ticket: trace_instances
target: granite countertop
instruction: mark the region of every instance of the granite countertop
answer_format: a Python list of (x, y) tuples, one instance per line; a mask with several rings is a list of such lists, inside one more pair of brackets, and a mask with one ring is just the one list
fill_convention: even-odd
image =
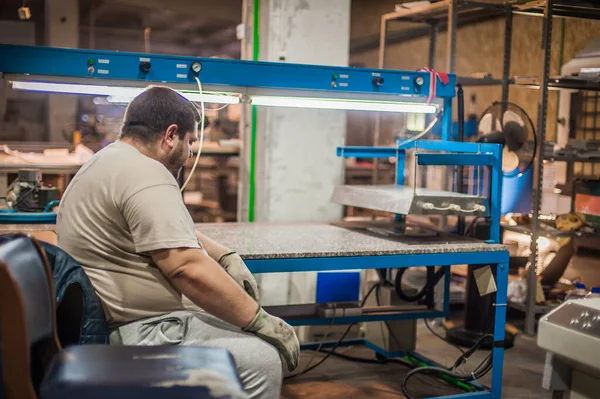
[(54, 224), (0, 224), (0, 234), (28, 233), (42, 231), (54, 231), (57, 225)]
[[(334, 224), (318, 223), (220, 223), (196, 224), (196, 228), (202, 233), (237, 252), (246, 259), (273, 259), (353, 256), (398, 255), (445, 253), (488, 252), (496, 252), (508, 250), (506, 246), (497, 244), (487, 244), (482, 241), (460, 237), (434, 230), (429, 226), (409, 224), (405, 231), (398, 233), (394, 230), (402, 226), (392, 221), (372, 221), (368, 222), (339, 222)], [(29, 233), (55, 230), (55, 224), (0, 224), (0, 234), (17, 233)]]
[(218, 242), (236, 251), (245, 259), (271, 259), (386, 255), (479, 252), (496, 252), (508, 250), (505, 245), (487, 244), (481, 241), (468, 239), (430, 230), (422, 230), (411, 235), (393, 233), (393, 222), (381, 222), (357, 223), (341, 222), (336, 225), (319, 223), (222, 223), (196, 224), (197, 230)]

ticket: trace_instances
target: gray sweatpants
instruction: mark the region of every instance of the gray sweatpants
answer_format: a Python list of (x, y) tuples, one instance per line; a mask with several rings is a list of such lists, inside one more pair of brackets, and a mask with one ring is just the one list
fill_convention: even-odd
[(219, 347), (226, 348), (233, 356), (245, 390), (251, 399), (275, 399), (280, 397), (282, 381), (282, 364), (278, 351), (273, 347), (252, 334), (248, 333), (205, 312), (180, 311), (132, 322), (112, 330), (110, 334), (110, 344), (137, 345), (181, 345)]

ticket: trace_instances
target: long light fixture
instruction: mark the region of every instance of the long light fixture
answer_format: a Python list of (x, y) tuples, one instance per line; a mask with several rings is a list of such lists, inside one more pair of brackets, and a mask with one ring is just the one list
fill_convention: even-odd
[[(253, 105), (262, 106), (287, 107), (322, 109), (353, 110), (362, 111), (393, 112), (399, 112), (429, 114), (438, 113), (438, 105), (407, 102), (321, 98), (262, 95), (252, 95), (250, 100)], [(145, 89), (138, 87), (111, 86), (99, 85), (28, 81), (11, 81), (12, 89), (54, 93), (106, 96), (108, 101), (112, 103), (128, 103)], [(222, 104), (240, 104), (240, 96), (228, 94), (204, 92), (201, 94), (197, 92), (179, 91), (179, 93), (191, 101)]]
[(438, 108), (434, 105), (419, 103), (372, 101), (341, 99), (309, 98), (297, 97), (260, 96), (255, 95), (250, 99), (253, 105), (264, 106), (289, 107), (327, 109), (390, 112), (403, 112), (432, 114), (437, 112)]
[[(108, 100), (112, 102), (129, 102), (144, 90), (144, 88), (115, 86), (92, 85), (84, 84), (53, 83), (49, 82), (25, 81), (13, 81), (12, 84), (13, 89), (20, 90), (67, 94), (78, 94), (102, 96), (105, 95), (109, 97)], [(203, 94), (179, 91), (180, 94), (191, 101), (198, 102), (203, 101), (207, 103), (230, 104), (236, 104), (240, 102), (239, 97), (231, 95), (203, 93)]]

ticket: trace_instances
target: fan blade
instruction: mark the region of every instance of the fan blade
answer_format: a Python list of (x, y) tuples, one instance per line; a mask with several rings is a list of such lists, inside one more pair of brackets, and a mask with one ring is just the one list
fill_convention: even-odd
[(519, 158), (516, 154), (509, 149), (507, 145), (503, 148), (502, 165), (502, 171), (505, 173), (509, 173), (514, 171), (518, 168), (520, 163)]
[(478, 134), (487, 134), (500, 129), (500, 123), (497, 117), (495, 117), (492, 113), (488, 113), (481, 118), (478, 127)]
[(482, 143), (487, 143), (500, 144), (505, 145), (507, 141), (506, 140), (505, 134), (501, 131), (495, 131), (490, 133), (489, 133), (482, 136), (477, 140), (477, 142)]
[(519, 114), (511, 110), (506, 110), (502, 116), (502, 124), (504, 128), (508, 123), (513, 122), (517, 123), (518, 124), (522, 127), (526, 126), (525, 122)]
[(508, 147), (511, 151), (517, 151), (521, 149), (526, 142), (528, 138), (528, 133), (524, 126), (519, 125), (518, 122), (510, 121), (504, 125), (503, 133), (505, 137), (506, 143)]

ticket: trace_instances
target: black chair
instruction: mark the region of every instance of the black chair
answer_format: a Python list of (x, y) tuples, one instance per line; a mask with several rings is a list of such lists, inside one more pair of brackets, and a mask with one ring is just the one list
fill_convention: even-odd
[(2, 346), (3, 379), (6, 399), (64, 399), (97, 398), (122, 399), (142, 398), (146, 399), (173, 398), (246, 398), (236, 371), (233, 359), (226, 350), (219, 348), (172, 346), (124, 346), (90, 345), (72, 346), (62, 350), (56, 334), (55, 306), (52, 276), (45, 254), (36, 241), (28, 237), (22, 237), (0, 246), (0, 337)]

